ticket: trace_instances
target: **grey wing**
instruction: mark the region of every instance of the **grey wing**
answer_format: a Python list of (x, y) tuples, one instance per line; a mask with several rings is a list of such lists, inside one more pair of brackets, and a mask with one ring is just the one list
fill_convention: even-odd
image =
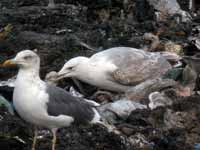
[(90, 104), (83, 100), (78, 98), (74, 97), (64, 90), (58, 87), (52, 85), (48, 85), (47, 87), (47, 91), (49, 95), (49, 101), (47, 104), (47, 110), (48, 114), (54, 116), (63, 115), (67, 115), (73, 117), (75, 121), (73, 122), (78, 124), (83, 123), (87, 123), (93, 119), (94, 115), (93, 107)]
[(150, 79), (158, 77), (165, 73), (167, 70), (171, 68), (171, 65), (167, 62), (165, 58), (158, 54), (151, 53), (138, 49), (131, 48), (125, 47), (119, 47), (115, 48), (112, 48), (97, 54), (90, 58), (95, 59), (101, 61), (100, 58), (103, 57), (101, 56), (106, 57), (107, 61), (110, 61), (116, 65), (118, 69), (115, 70), (115, 71), (107, 73), (110, 75), (110, 80), (114, 80), (119, 83), (121, 84), (128, 85), (135, 85), (147, 79)]
[(110, 62), (114, 64), (119, 68), (122, 68), (127, 67), (131, 64), (137, 62), (137, 61), (142, 59), (146, 59), (147, 55), (148, 52), (146, 52), (142, 50), (133, 48), (125, 47), (114, 47), (116, 48), (111, 48), (98, 53), (94, 55), (90, 58), (93, 62), (104, 61)]
[(118, 69), (112, 73), (113, 77), (116, 81), (117, 81), (122, 84), (129, 85), (136, 85), (148, 79), (153, 79), (158, 78), (165, 74), (170, 68), (171, 70), (171, 66), (167, 60), (161, 56), (157, 55), (158, 56), (154, 55), (156, 56), (145, 58), (147, 59), (140, 59), (136, 61), (134, 61), (125, 67), (123, 68)]

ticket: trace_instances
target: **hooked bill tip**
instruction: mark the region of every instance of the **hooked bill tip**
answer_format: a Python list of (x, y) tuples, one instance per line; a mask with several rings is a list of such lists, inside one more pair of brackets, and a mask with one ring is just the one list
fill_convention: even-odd
[(17, 64), (13, 63), (14, 62), (10, 60), (6, 60), (2, 65), (3, 67), (12, 66), (13, 66)]

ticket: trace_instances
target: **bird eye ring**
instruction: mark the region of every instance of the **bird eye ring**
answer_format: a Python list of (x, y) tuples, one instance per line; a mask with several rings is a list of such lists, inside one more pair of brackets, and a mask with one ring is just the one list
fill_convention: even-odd
[(72, 67), (67, 68), (70, 70), (71, 70), (74, 68)]

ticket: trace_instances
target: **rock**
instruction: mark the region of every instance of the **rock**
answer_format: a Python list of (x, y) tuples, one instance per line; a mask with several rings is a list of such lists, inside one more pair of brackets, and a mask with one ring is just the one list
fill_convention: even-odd
[(197, 54), (193, 56), (185, 56), (183, 57), (184, 61), (188, 64), (191, 69), (193, 69), (193, 72), (194, 70), (197, 75), (199, 75), (200, 73), (200, 66), (199, 68), (200, 64), (200, 55), (198, 54)]
[(200, 39), (195, 37), (190, 37), (189, 39), (192, 44), (196, 46), (195, 47), (199, 50), (200, 50)]
[(73, 88), (74, 87), (70, 87), (69, 91), (71, 94), (72, 95), (78, 97), (82, 97), (83, 99), (84, 96)]
[(102, 118), (104, 122), (108, 122), (110, 124), (116, 124), (117, 123), (119, 119), (115, 113), (115, 112), (110, 111), (108, 108), (109, 108), (111, 104), (109, 103), (107, 104), (102, 105), (96, 109), (98, 109), (98, 111), (102, 117)]
[(152, 125), (149, 119), (150, 114), (151, 114), (150, 110), (146, 109), (141, 110), (139, 109), (135, 110), (133, 110), (127, 119), (127, 122), (133, 126), (136, 126), (138, 128), (144, 127), (148, 127)]
[(192, 92), (194, 88), (193, 84), (191, 85), (184, 86), (180, 85), (176, 88), (176, 93), (178, 96), (187, 97), (192, 95)]
[(176, 42), (169, 41), (165, 43), (165, 51), (171, 52), (179, 55), (183, 53), (183, 49), (182, 45), (178, 44), (174, 43)]
[(152, 150), (153, 148), (153, 144), (148, 142), (147, 138), (143, 135), (139, 133), (136, 134), (129, 137), (129, 139), (130, 143), (136, 147), (141, 149), (144, 150)]
[(5, 99), (9, 100), (11, 103), (14, 89), (14, 87), (2, 86), (0, 86), (0, 87), (0, 93), (1, 93), (4, 98), (5, 96)]
[(197, 80), (197, 75), (195, 71), (188, 65), (184, 68), (182, 77), (183, 79), (182, 80), (182, 84), (186, 86), (187, 85), (191, 85), (190, 88), (191, 86), (191, 90), (193, 90), (195, 86), (196, 78)]
[(15, 81), (16, 77), (16, 76), (9, 79), (6, 81), (0, 81), (0, 87), (6, 86), (10, 87), (14, 87), (15, 85)]
[(158, 0), (160, 1), (154, 0), (147, 0), (151, 6), (152, 6), (158, 11), (157, 16), (157, 20), (162, 21), (160, 20), (165, 20), (165, 17), (172, 16), (178, 14), (182, 16), (182, 21), (187, 22), (187, 21), (191, 21), (191, 17), (188, 12), (182, 10), (176, 0)]
[(152, 109), (154, 109), (161, 106), (165, 107), (166, 106), (172, 105), (173, 101), (162, 92), (163, 93), (158, 92), (154, 92), (150, 94), (149, 97), (149, 102), (150, 100), (149, 104), (149, 108)]
[(178, 112), (173, 112), (172, 110), (168, 109), (167, 110), (164, 115), (164, 123), (166, 128), (169, 129), (176, 128), (180, 128), (184, 129), (188, 127), (192, 128), (192, 125), (190, 125), (192, 120), (196, 120), (195, 114), (191, 113), (183, 112), (176, 111)]
[(177, 68), (175, 67), (173, 68), (167, 72), (165, 74), (163, 77), (165, 79), (172, 79), (176, 81), (180, 81), (182, 77), (183, 71), (185, 69), (181, 68)]
[(173, 67), (178, 67), (182, 65), (182, 61), (181, 63), (180, 61), (182, 58), (177, 54), (173, 52), (164, 51), (162, 52), (157, 52), (161, 54), (159, 55), (162, 55), (165, 59), (169, 61), (171, 65), (175, 66)]
[[(169, 55), (171, 54), (169, 53), (176, 55), (174, 54), (178, 55), (175, 57), (179, 57), (178, 56), (179, 55), (183, 53), (183, 49), (182, 45), (176, 43), (172, 41), (160, 41), (159, 36), (152, 33), (146, 33), (143, 35), (143, 39), (146, 41), (149, 41), (150, 43), (150, 44), (149, 48), (146, 48), (148, 52), (149, 51), (163, 51), (165, 52), (160, 52), (161, 54), (163, 53), (165, 53)], [(162, 33), (158, 33), (156, 34), (160, 34)], [(179, 58), (180, 60), (180, 55)]]
[(144, 109), (148, 108), (146, 106), (139, 103), (134, 102), (126, 99), (121, 99), (123, 100), (119, 100), (112, 103), (108, 103), (103, 105), (98, 108), (98, 109), (105, 120), (107, 120), (107, 122), (112, 123), (112, 124), (117, 123), (118, 118), (123, 120), (127, 118), (133, 110), (140, 109)]
[(6, 25), (3, 29), (0, 29), (0, 40), (5, 40), (8, 36), (12, 30), (13, 26), (10, 24)]
[(109, 108), (106, 109), (108, 109), (113, 112), (114, 112), (120, 117), (124, 119), (128, 117), (133, 110), (140, 109), (146, 109), (146, 106), (139, 103), (134, 102), (129, 100), (123, 99), (121, 100), (119, 100), (112, 103), (111, 104)]
[[(147, 4), (147, 0), (136, 0), (135, 3), (134, 15), (140, 23), (141, 22), (148, 20), (152, 20), (154, 18), (155, 14), (153, 13), (154, 11), (152, 6), (148, 3)], [(145, 11), (140, 11), (143, 10)], [(147, 10), (149, 11), (146, 11)]]

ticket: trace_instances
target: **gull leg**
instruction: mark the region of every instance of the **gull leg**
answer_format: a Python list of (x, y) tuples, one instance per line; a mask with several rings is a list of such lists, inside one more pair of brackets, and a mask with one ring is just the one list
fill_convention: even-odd
[(36, 126), (34, 129), (34, 134), (32, 146), (32, 150), (35, 150), (35, 148), (37, 140), (38, 130)]
[(56, 135), (57, 129), (55, 128), (53, 129), (52, 130), (53, 137), (52, 142), (52, 150), (55, 150), (56, 143), (57, 139)]

